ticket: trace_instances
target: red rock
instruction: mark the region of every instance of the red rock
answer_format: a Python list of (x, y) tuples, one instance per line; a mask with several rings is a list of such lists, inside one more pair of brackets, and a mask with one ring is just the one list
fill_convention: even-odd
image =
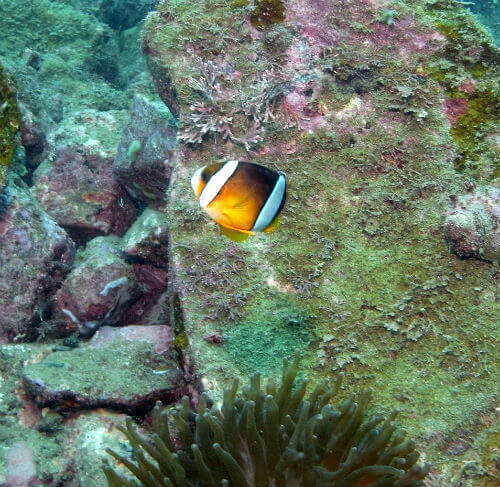
[(65, 229), (76, 242), (83, 243), (96, 236), (111, 234), (123, 235), (135, 218), (136, 210), (127, 194), (114, 179), (112, 171), (112, 159), (95, 154), (83, 145), (63, 147), (57, 150), (54, 162), (46, 161), (39, 166), (34, 175), (33, 193), (47, 212)]
[(40, 208), (27, 192), (12, 186), (9, 190), (10, 202), (0, 218), (0, 343), (25, 339), (35, 339), (38, 333), (36, 327), (32, 326), (39, 309), (43, 309), (47, 301), (59, 286), (65, 274), (65, 268), (72, 264), (74, 253), (74, 244), (64, 231)]
[(133, 341), (144, 340), (155, 344), (155, 353), (162, 353), (170, 348), (173, 338), (173, 334), (171, 328), (165, 325), (149, 326), (132, 325), (120, 328), (105, 326), (101, 327), (91, 340), (90, 345), (95, 348), (104, 348), (108, 346), (115, 340), (126, 341)]
[(73, 269), (57, 292), (55, 298), (55, 312), (64, 319), (69, 330), (76, 328), (88, 322), (98, 322), (115, 324), (119, 322), (128, 308), (141, 294), (133, 267), (122, 259), (118, 250), (120, 241), (117, 237), (101, 237), (90, 241), (81, 257), (81, 262)]

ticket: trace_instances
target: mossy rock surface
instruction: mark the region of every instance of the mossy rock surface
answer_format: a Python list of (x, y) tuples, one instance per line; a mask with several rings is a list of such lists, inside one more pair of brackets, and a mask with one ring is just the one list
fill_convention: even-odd
[(0, 192), (3, 188), (7, 169), (13, 155), (16, 144), (15, 139), (15, 135), (19, 129), (20, 125), (20, 116), (11, 82), (8, 79), (4, 70), (0, 64)]
[[(377, 406), (402, 409), (401, 420), (438, 471), (461, 477), (472, 486), (492, 486), (491, 448), (486, 448), (486, 425), (494, 420), (494, 359), (498, 341), (495, 265), (476, 259), (461, 260), (449, 253), (441, 228), (450, 195), (466, 192), (465, 180), (481, 182), (494, 180), (491, 157), (459, 162), (463, 154), (441, 107), (449, 86), (431, 73), (431, 63), (452, 62), (450, 52), (459, 50), (459, 41), (446, 37), (423, 1), (380, 6), (361, 0), (317, 3), (310, 0), (286, 1), (285, 21), (259, 30), (251, 26), (249, 6), (208, 0), (195, 6), (186, 0), (161, 1), (156, 13), (147, 19), (143, 44), (161, 96), (180, 117), (181, 131), (195, 130), (197, 103), (208, 105), (211, 88), (196, 83), (207, 78), (207, 65), (217, 66), (223, 88), (237, 95), (230, 99), (218, 93), (220, 104), (211, 108), (214, 118), (236, 110), (231, 129), (248, 143), (248, 120), (240, 114), (255, 88), (271, 72), (283, 79), (282, 92), (272, 100), (272, 116), (262, 123), (261, 142), (246, 145), (213, 130), (198, 143), (181, 145), (169, 206), (171, 279), (175, 294), (178, 339), (216, 397), (232, 375), (245, 376), (253, 372), (276, 373), (282, 357), (300, 353), (306, 373), (312, 378), (331, 377), (340, 369), (346, 372), (346, 388), (360, 390), (371, 386)], [(196, 168), (223, 159), (247, 159), (287, 173), (289, 192), (280, 227), (274, 233), (258, 235), (239, 245), (226, 239), (200, 208), (191, 191), (189, 180)], [(275, 26), (290, 31), (289, 43), (269, 46)], [(203, 338), (220, 331), (225, 339), (220, 345)], [(490, 66), (480, 83), (492, 84)], [(485, 140), (493, 134), (490, 124), (480, 139)], [(465, 471), (463, 462), (475, 462), (476, 468)], [(389, 23), (383, 9), (395, 10)]]

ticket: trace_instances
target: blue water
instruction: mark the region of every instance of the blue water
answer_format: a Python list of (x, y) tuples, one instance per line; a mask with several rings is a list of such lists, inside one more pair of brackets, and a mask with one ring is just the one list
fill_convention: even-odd
[(490, 32), (496, 45), (500, 47), (500, 0), (475, 0), (467, 2), (467, 6), (476, 17), (481, 24)]

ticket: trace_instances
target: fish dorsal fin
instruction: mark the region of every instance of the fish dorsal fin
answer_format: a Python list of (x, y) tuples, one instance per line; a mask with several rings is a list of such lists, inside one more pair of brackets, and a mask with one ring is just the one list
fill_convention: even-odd
[(221, 229), (222, 233), (230, 239), (237, 242), (242, 242), (248, 239), (249, 235), (249, 234), (245, 233), (219, 225), (220, 229)]
[(280, 224), (280, 220), (278, 216), (271, 221), (271, 222), (264, 230), (264, 232), (270, 232), (275, 230)]

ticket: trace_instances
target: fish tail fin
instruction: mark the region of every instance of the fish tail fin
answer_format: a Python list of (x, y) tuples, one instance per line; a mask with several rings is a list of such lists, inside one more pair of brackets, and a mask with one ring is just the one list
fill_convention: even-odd
[(269, 232), (273, 231), (280, 225), (280, 221), (278, 217), (275, 217), (271, 222), (264, 230), (264, 232)]

